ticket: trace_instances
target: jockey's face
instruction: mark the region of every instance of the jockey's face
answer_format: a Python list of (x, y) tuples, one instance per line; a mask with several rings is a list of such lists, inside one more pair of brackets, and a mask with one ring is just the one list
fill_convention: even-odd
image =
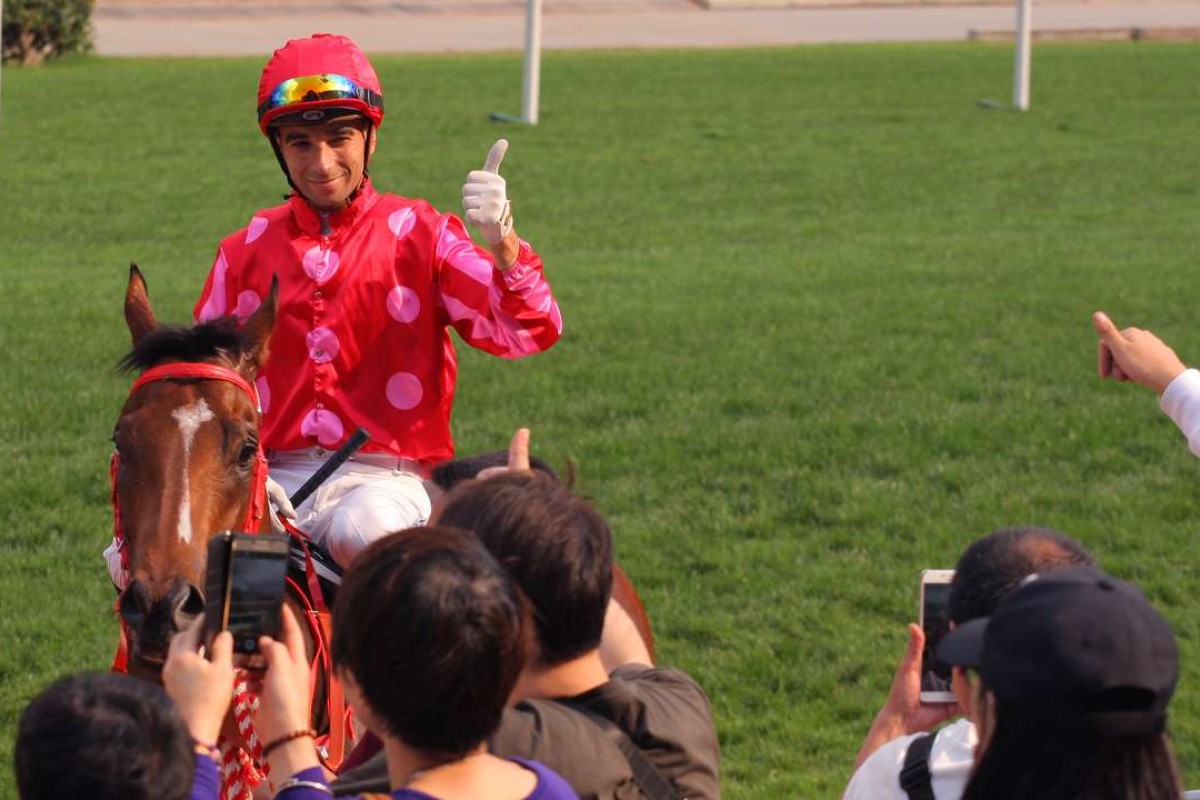
[[(292, 180), (298, 190), (314, 207), (324, 210), (335, 210), (343, 206), (362, 181), (369, 154), (366, 149), (368, 121), (352, 118), (311, 125), (280, 125), (276, 131), (277, 140)], [(373, 135), (370, 139), (370, 152), (373, 153), (376, 139)]]

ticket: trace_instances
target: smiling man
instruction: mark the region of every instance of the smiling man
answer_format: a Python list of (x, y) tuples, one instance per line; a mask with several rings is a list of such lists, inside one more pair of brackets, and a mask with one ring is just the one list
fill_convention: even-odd
[[(498, 171), (508, 144), (502, 139), (494, 144), (482, 169), (469, 172), (462, 193), (466, 220), (476, 226), (487, 247), (476, 245), (459, 217), (438, 212), (426, 201), (377, 192), (367, 174), (384, 115), (383, 91), (373, 66), (353, 42), (342, 36), (319, 34), (285, 43), (265, 65), (258, 88), (258, 120), (293, 191), (284, 204), (254, 213), (247, 226), (222, 240), (194, 313), (198, 322), (234, 314), (243, 321), (259, 306), (276, 274), (280, 282), (278, 322), (269, 344), (270, 359), (257, 381), (262, 407), (261, 436), (270, 461), (272, 499), (343, 565), (381, 533), (424, 523), (431, 509), (422, 482), (431, 466), (454, 455), (449, 423), (456, 380), (456, 356), (446, 327), (453, 326), (469, 345), (508, 359), (547, 350), (561, 333), (561, 317), (538, 256), (514, 231), (505, 182)], [(370, 443), (296, 510), (285, 500), (360, 426), (370, 433)]]

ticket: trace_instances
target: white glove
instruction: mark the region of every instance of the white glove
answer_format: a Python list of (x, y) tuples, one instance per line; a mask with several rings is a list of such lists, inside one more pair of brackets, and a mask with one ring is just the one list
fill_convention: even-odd
[(508, 141), (500, 138), (492, 146), (487, 156), (483, 169), (470, 171), (462, 190), (462, 204), (467, 221), (477, 226), (488, 244), (494, 247), (507, 237), (513, 227), (510, 203), (506, 195), (506, 181), (497, 173), (508, 147)]
[(268, 507), (272, 532), (283, 535), (286, 531), (278, 518), (283, 517), (295, 521), (297, 514), (288, 497), (286, 490), (278, 483), (268, 476), (266, 480), (266, 490), (268, 498)]

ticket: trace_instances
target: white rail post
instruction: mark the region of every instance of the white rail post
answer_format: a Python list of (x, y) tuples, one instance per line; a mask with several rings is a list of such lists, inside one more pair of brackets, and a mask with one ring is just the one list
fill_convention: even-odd
[[(4, 3), (0, 1), (0, 29), (3, 29), (3, 9)], [(0, 92), (2, 92), (2, 79), (3, 75), (2, 58), (0, 58)], [(0, 103), (0, 129), (2, 129), (2, 103)]]
[(1016, 24), (1016, 48), (1014, 70), (1013, 105), (1019, 110), (1024, 111), (1028, 110), (1030, 98), (1031, 27), (1031, 0), (1016, 0), (1017, 19)]
[(537, 125), (539, 111), (541, 32), (542, 0), (526, 0), (526, 34), (523, 76), (522, 120), (531, 125)]

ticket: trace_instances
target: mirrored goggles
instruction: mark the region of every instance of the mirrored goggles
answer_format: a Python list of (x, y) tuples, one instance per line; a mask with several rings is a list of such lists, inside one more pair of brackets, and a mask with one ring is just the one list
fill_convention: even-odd
[(323, 74), (289, 79), (279, 84), (264, 103), (258, 107), (258, 116), (261, 121), (264, 116), (272, 111), (296, 105), (328, 100), (357, 100), (372, 108), (383, 109), (383, 99), (380, 94), (370, 89), (360, 86), (348, 77), (335, 74)]

